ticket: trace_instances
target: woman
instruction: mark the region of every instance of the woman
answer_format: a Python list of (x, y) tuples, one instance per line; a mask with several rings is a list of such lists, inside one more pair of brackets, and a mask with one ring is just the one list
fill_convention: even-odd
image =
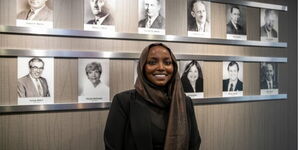
[(144, 49), (140, 57), (137, 69), (138, 75), (135, 85), (135, 89), (117, 94), (114, 98), (111, 106), (106, 125), (104, 135), (105, 146), (107, 150), (198, 150), (200, 146), (200, 138), (196, 121), (192, 102), (190, 98), (185, 95), (181, 84), (175, 57), (169, 48), (163, 44), (159, 43), (151, 44)]
[(186, 65), (185, 69), (181, 78), (181, 79), (183, 86), (184, 90), (186, 93), (195, 92), (203, 92), (203, 78), (201, 68), (199, 64), (196, 60), (192, 60), (189, 64)]

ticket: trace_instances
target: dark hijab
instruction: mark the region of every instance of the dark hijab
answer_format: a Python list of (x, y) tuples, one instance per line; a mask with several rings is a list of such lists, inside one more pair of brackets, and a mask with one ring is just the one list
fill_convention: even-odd
[[(186, 107), (185, 96), (180, 79), (178, 71), (178, 67), (177, 65), (175, 56), (167, 46), (161, 43), (154, 43), (144, 48), (143, 52), (141, 54), (137, 68), (137, 72), (138, 76), (135, 84), (135, 88), (137, 92), (149, 102), (162, 108), (169, 108), (169, 116), (164, 147), (164, 150), (187, 150), (189, 146), (188, 144), (189, 138), (187, 115)], [(144, 74), (144, 67), (147, 61), (147, 59), (150, 49), (155, 46), (160, 46), (166, 48), (169, 52), (171, 56), (173, 64), (174, 70), (173, 75), (169, 82), (163, 87), (159, 87), (150, 82)]]

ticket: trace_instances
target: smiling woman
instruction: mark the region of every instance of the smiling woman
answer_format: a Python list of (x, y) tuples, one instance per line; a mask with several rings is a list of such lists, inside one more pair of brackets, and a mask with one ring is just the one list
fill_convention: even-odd
[(178, 71), (176, 59), (170, 49), (165, 45), (161, 43), (154, 43), (146, 47), (141, 54), (137, 68), (138, 77), (135, 83), (135, 89), (120, 93), (114, 96), (106, 124), (104, 136), (106, 150), (198, 150), (200, 146), (200, 138), (194, 112), (193, 104), (190, 98), (185, 95), (182, 86)]
[(165, 86), (169, 80), (170, 80), (173, 75), (174, 68), (173, 65), (172, 59), (169, 52), (165, 47), (159, 46), (156, 46), (152, 47), (148, 55), (147, 60), (145, 67), (145, 74), (149, 81), (158, 86)]

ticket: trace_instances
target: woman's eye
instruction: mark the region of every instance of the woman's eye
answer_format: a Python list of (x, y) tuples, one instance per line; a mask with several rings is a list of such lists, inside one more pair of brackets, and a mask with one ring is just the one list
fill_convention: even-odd
[(171, 65), (172, 63), (172, 61), (166, 61), (165, 64), (167, 65)]
[(147, 64), (151, 65), (155, 65), (156, 63), (156, 61), (148, 61)]

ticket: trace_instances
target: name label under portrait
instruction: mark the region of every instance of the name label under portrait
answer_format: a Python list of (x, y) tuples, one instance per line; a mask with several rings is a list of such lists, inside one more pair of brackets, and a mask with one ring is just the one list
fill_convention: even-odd
[(231, 92), (225, 91), (227, 92), (223, 92), (223, 97), (232, 97), (239, 96), (243, 96), (243, 91), (229, 91)]
[(28, 20), (24, 20), (18, 19), (16, 20), (16, 24), (17, 26), (30, 27), (38, 27), (49, 28), (53, 28), (53, 22), (47, 21), (40, 21)]
[(84, 96), (78, 96), (78, 103), (97, 103), (104, 102), (108, 102), (111, 101), (107, 98), (109, 97), (98, 97)]
[(203, 92), (199, 92), (197, 93), (186, 93), (187, 96), (191, 97), (191, 99), (195, 99), (204, 98), (204, 93)]
[(245, 35), (229, 34), (227, 34), (227, 39), (236, 40), (247, 40), (247, 36)]
[(28, 98), (18, 98), (18, 105), (34, 105), (49, 104), (54, 104), (54, 100), (53, 97), (32, 97)]
[(261, 37), (261, 41), (274, 42), (278, 42), (278, 38), (266, 37)]
[(160, 29), (146, 28), (138, 28), (138, 33), (145, 34), (160, 35), (165, 35), (165, 29)]
[(115, 32), (115, 26), (107, 25), (96, 25), (88, 24), (84, 24), (84, 30), (94, 31), (107, 32)]
[(211, 33), (209, 32), (198, 32), (188, 31), (188, 36), (191, 37), (196, 37), (207, 38), (211, 38)]
[(260, 91), (261, 95), (276, 95), (280, 92), (277, 92), (280, 90), (276, 89), (261, 89)]

